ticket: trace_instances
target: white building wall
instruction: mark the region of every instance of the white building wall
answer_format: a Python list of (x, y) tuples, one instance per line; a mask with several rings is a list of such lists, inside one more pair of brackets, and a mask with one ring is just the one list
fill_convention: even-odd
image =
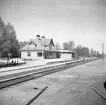
[(31, 58), (35, 60), (36, 58), (37, 60), (37, 52), (35, 51), (31, 51)]
[(72, 54), (62, 53), (60, 55), (60, 59), (71, 60), (72, 58)]
[(21, 58), (23, 59), (27, 58), (27, 52), (25, 51), (21, 51)]
[[(37, 56), (37, 53), (40, 51), (31, 51), (31, 56), (27, 56), (27, 51), (21, 51), (21, 57), (22, 59), (26, 59), (35, 60), (42, 59), (42, 56), (40, 57)], [(42, 52), (41, 51), (41, 53), (42, 53)]]
[[(42, 51), (31, 51), (31, 56), (27, 56), (27, 51), (21, 51), (21, 58), (24, 59), (36, 60), (43, 59), (43, 57), (41, 55), (40, 58), (37, 54), (38, 52), (42, 53)], [(60, 53), (60, 59), (69, 60), (73, 59), (72, 58), (72, 53)]]

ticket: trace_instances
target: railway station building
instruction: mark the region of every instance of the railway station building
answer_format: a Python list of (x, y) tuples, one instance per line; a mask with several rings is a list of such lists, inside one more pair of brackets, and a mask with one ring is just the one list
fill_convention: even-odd
[(54, 43), (52, 38), (45, 38), (45, 36), (40, 37), (40, 35), (36, 35), (36, 38), (34, 39), (30, 39), (27, 45), (20, 49), (21, 53), (21, 58), (25, 60), (33, 60), (48, 59), (55, 59), (55, 58), (59, 59), (63, 59), (67, 60), (75, 58), (75, 53), (74, 51), (60, 50), (55, 50), (54, 47), (55, 49)]

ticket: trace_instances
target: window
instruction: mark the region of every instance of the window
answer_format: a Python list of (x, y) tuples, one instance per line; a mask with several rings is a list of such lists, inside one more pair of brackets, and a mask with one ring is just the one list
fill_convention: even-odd
[(29, 50), (27, 53), (27, 56), (31, 56), (31, 52)]
[(39, 57), (43, 56), (42, 55), (41, 51), (40, 54), (38, 51), (37, 56)]

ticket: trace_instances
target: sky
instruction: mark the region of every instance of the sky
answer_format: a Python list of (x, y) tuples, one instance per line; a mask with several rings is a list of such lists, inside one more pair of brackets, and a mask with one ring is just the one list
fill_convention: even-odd
[(102, 43), (104, 43), (104, 50), (106, 54), (106, 0), (0, 0), (0, 15), (5, 23), (10, 22), (14, 27), (16, 31), (17, 35), (17, 39), (20, 41), (28, 41), (29, 39), (36, 38), (37, 33), (38, 34), (42, 36), (44, 36), (48, 38), (53, 38), (54, 42), (55, 43), (59, 43), (62, 45), (63, 42), (67, 42), (72, 40), (74, 41), (76, 46), (79, 44), (83, 46), (87, 47), (91, 49), (92, 48), (97, 51), (101, 53), (102, 49)]

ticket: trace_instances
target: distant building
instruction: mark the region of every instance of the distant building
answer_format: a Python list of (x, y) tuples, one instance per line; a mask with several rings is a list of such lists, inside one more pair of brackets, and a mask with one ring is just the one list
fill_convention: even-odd
[(54, 50), (54, 43), (52, 38), (45, 38), (45, 36), (40, 37), (40, 35), (36, 35), (36, 39), (30, 39), (27, 45), (24, 47), (20, 49), (21, 53), (21, 57), (22, 59), (31, 60), (46, 59), (52, 59), (56, 58), (65, 59), (71, 59), (73, 58), (73, 54), (74, 54), (76, 53), (72, 51), (62, 50)]

